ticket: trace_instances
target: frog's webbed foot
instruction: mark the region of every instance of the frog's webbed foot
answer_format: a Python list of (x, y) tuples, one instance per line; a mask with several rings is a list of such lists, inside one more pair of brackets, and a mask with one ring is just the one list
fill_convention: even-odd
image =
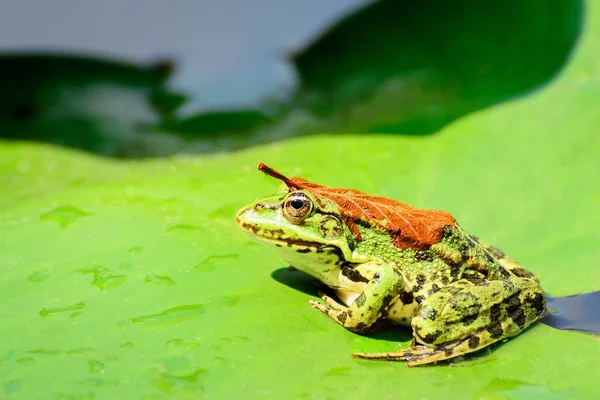
[(480, 350), (498, 341), (517, 335), (542, 316), (545, 311), (544, 293), (535, 280), (526, 278), (518, 278), (511, 280), (482, 282), (477, 285), (467, 281), (458, 281), (445, 287), (422, 302), (411, 322), (416, 342), (424, 344), (415, 346), (414, 341), (409, 349), (389, 353), (371, 354), (354, 354), (358, 358), (378, 359), (407, 362), (409, 366), (428, 364), (452, 358)]
[[(318, 294), (326, 304), (329, 308), (340, 311), (344, 311), (348, 308), (340, 304), (322, 291), (318, 291)], [(322, 304), (316, 301), (312, 300), (308, 302), (314, 307), (317, 304), (322, 305)]]
[(325, 303), (325, 304), (319, 302), (315, 300), (309, 300), (309, 304), (314, 308), (320, 311), (335, 321), (343, 325), (340, 321), (340, 319), (344, 319), (343, 315), (347, 315), (348, 308), (342, 305), (337, 302), (332, 298), (320, 291), (318, 293)]
[[(471, 346), (474, 339), (470, 338), (456, 341), (451, 343), (447, 343), (439, 346), (428, 346), (415, 344), (414, 339), (409, 348), (397, 351), (384, 353), (354, 353), (352, 357), (364, 359), (392, 361), (406, 362), (409, 367), (434, 363), (452, 358), (457, 357), (464, 353), (477, 350)], [(486, 347), (485, 345), (478, 348)]]

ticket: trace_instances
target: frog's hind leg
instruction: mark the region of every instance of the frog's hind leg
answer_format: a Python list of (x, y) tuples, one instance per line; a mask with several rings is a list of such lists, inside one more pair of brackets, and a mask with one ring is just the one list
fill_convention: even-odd
[(394, 352), (382, 353), (354, 353), (353, 356), (357, 358), (392, 361), (405, 361), (409, 367), (434, 363), (452, 358), (461, 355), (480, 350), (503, 338), (494, 339), (490, 331), (507, 332), (511, 331), (513, 322), (511, 314), (511, 319), (499, 322), (494, 326), (482, 329), (463, 339), (453, 341), (437, 346), (431, 346), (415, 344), (414, 340), (410, 348)]
[(443, 288), (424, 301), (417, 310), (412, 325), (416, 342), (423, 345), (414, 345), (407, 349), (388, 353), (355, 353), (354, 357), (395, 361), (405, 361), (410, 366), (433, 363), (482, 349), (500, 340), (517, 335), (545, 314), (545, 299), (543, 291), (535, 279), (521, 278), (514, 279), (474, 283), (464, 280), (457, 281)]

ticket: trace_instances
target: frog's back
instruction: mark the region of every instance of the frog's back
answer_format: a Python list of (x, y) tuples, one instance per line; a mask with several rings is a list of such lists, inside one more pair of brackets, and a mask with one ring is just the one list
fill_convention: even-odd
[(501, 250), (478, 238), (468, 233), (458, 225), (445, 227), (443, 237), (440, 243), (431, 247), (444, 262), (451, 266), (452, 280), (463, 279), (479, 279), (490, 280), (507, 279), (512, 276), (534, 278), (533, 274), (525, 269)]

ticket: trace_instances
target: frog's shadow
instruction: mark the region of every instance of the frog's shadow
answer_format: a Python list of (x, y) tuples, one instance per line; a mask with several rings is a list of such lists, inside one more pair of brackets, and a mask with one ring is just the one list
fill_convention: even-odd
[[(271, 272), (271, 277), (278, 282), (283, 284), (293, 289), (304, 293), (313, 298), (319, 299), (318, 291), (321, 291), (335, 298), (331, 289), (315, 278), (303, 272), (294, 269), (286, 268), (281, 268)], [(412, 340), (411, 329), (398, 326), (391, 326), (391, 324), (383, 324), (373, 332), (366, 333), (358, 335), (374, 339), (398, 342), (406, 342)]]

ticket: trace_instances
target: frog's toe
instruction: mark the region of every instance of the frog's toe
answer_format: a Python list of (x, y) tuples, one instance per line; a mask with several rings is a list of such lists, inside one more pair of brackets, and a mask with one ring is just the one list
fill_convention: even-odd
[[(410, 365), (425, 359), (436, 353), (439, 350), (426, 346), (418, 345), (410, 348), (392, 352), (382, 353), (354, 353), (352, 357), (364, 359), (390, 361), (395, 361), (406, 362)], [(419, 362), (423, 364), (428, 362)]]
[(327, 295), (324, 292), (320, 291), (318, 293), (319, 295), (322, 299), (331, 309), (338, 310), (342, 310), (346, 307), (344, 307), (337, 302), (332, 298)]
[(315, 300), (309, 300), (309, 305), (310, 303), (311, 307), (320, 311), (327, 315), (329, 315), (329, 314), (331, 310), (325, 305)]

